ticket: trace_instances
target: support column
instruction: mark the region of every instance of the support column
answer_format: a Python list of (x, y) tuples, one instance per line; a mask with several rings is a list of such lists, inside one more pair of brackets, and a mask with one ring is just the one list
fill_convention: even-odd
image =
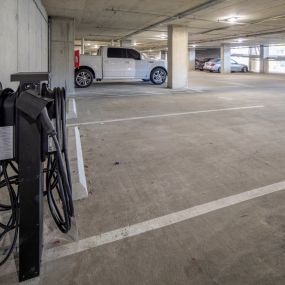
[(252, 53), (253, 55), (252, 51), (252, 47), (249, 47), (249, 64), (248, 68), (249, 72), (252, 72), (253, 68), (253, 64)]
[(195, 70), (195, 66), (196, 54), (196, 49), (194, 48), (190, 48), (189, 51), (189, 70), (193, 70), (191, 71)]
[(84, 55), (85, 51), (85, 40), (83, 37), (81, 40), (81, 54)]
[(188, 31), (187, 27), (174, 25), (170, 25), (168, 28), (168, 88), (175, 89), (188, 88), (188, 67), (189, 63), (188, 56)]
[(226, 74), (231, 72), (231, 49), (230, 45), (224, 44), (222, 44), (221, 49), (221, 73), (222, 73)]
[(132, 45), (132, 40), (121, 40), (120, 45), (122, 47), (131, 47)]
[(162, 50), (161, 53), (161, 60), (167, 60), (167, 51), (166, 50)]
[(74, 93), (74, 19), (57, 17), (52, 17), (51, 20), (51, 88), (58, 87), (65, 87), (67, 93), (70, 94)]
[(268, 60), (269, 54), (269, 47), (265, 47), (264, 45), (260, 45), (260, 73), (269, 73), (269, 64)]

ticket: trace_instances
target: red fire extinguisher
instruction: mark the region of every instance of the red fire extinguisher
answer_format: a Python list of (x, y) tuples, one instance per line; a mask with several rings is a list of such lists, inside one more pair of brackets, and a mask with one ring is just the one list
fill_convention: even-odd
[(79, 50), (75, 50), (74, 53), (74, 66), (75, 68), (79, 68), (80, 66), (80, 52)]

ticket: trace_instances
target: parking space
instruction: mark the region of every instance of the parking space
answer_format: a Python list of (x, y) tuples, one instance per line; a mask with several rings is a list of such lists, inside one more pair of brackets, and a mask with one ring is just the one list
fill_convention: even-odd
[(210, 0), (148, 1), (24, 0), (1, 0), (0, 8), (0, 158), (0, 284), (69, 285), (284, 285), (285, 281), (285, 88), (284, 0)]
[[(138, 83), (104, 84), (89, 96), (78, 96), (76, 100), (79, 117), (76, 123), (80, 129), (88, 188), (90, 193), (89, 198), (76, 203), (76, 216), (80, 243), (70, 243), (68, 249), (61, 245), (47, 257), (53, 261), (44, 262), (42, 284), (57, 282), (61, 284), (156, 284), (242, 284), (283, 284), (285, 279), (283, 267), (284, 205), (281, 201), (285, 198), (282, 186), (269, 186), (284, 181), (284, 138), (285, 124), (283, 87), (278, 77), (264, 90), (245, 87), (248, 83), (247, 76), (239, 76), (239, 86), (229, 87), (227, 83), (219, 87), (207, 78), (192, 84), (207, 86), (203, 92), (178, 92), (170, 97), (168, 89), (157, 88), (157, 94), (145, 96), (139, 91), (135, 92)], [(120, 85), (135, 87), (124, 94), (109, 96)], [(264, 187), (267, 192), (260, 197), (243, 193)], [(6, 284), (13, 284), (14, 275), (3, 275), (0, 280)], [(256, 80), (262, 82), (271, 80), (270, 76), (249, 75)], [(191, 211), (183, 219), (179, 218), (183, 210)], [(217, 202), (231, 196), (232, 202)], [(244, 202), (240, 203), (238, 194), (242, 194)], [(201, 205), (193, 215), (192, 208)]]

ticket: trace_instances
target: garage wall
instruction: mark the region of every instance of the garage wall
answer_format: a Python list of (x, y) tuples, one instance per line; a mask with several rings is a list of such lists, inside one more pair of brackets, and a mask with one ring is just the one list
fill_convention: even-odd
[(10, 74), (18, 72), (33, 72), (48, 71), (48, 19), (47, 14), (40, 0), (1, 0), (0, 17), (0, 80), (4, 87), (9, 87), (16, 88), (18, 84), (16, 83), (10, 83)]
[(219, 58), (220, 56), (220, 49), (218, 48), (211, 48), (207, 49), (196, 49), (196, 59), (213, 58)]

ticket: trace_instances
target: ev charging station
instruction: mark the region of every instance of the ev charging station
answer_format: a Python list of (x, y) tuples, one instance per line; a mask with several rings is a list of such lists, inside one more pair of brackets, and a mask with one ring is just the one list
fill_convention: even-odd
[(66, 233), (71, 229), (71, 220), (74, 215), (71, 179), (67, 149), (66, 122), (66, 97), (64, 88), (56, 88), (52, 91), (46, 86), (49, 79), (49, 73), (18, 73), (11, 75), (11, 81), (19, 81), (19, 87), (15, 92), (11, 89), (0, 90), (0, 187), (7, 191), (7, 198), (5, 202), (0, 201), (0, 211), (6, 214), (5, 222), (1, 221), (0, 226), (0, 239), (7, 236), (12, 237), (10, 244), (0, 257), (0, 265), (4, 264), (14, 253), (18, 266), (18, 277), (20, 282), (40, 275), (41, 260), (43, 244), (43, 210), (44, 198), (46, 197), (52, 217), (61, 232)]

